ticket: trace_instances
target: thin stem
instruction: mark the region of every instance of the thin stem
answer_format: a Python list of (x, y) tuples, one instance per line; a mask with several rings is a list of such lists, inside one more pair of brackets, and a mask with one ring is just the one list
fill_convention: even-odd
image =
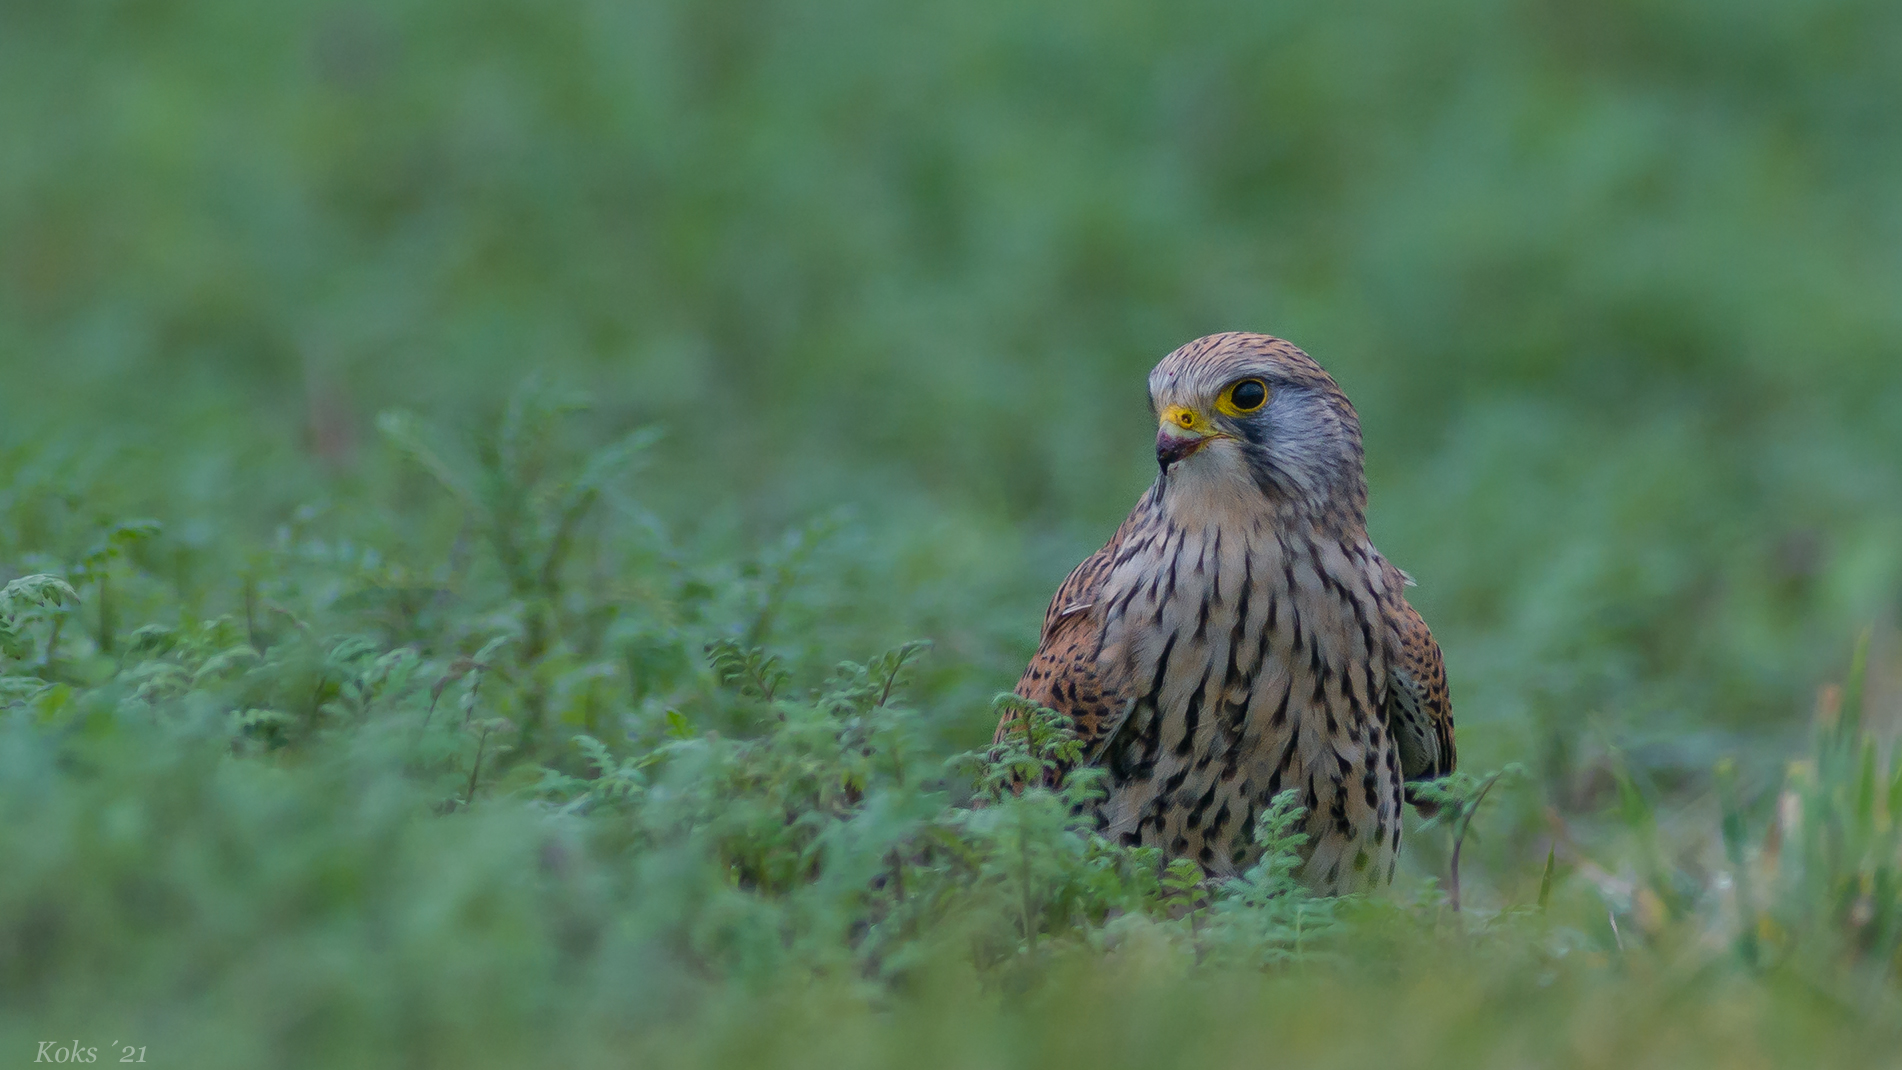
[(1492, 774), (1481, 786), (1469, 803), (1462, 802), (1450, 860), (1449, 901), (1452, 912), (1460, 913), (1460, 859), (1463, 842), (1472, 818), (1486, 795), (1504, 773), (1503, 769)]
[(1449, 894), (1449, 901), (1452, 912), (1458, 914), (1461, 910), (1460, 869), (1460, 858), (1464, 836), (1460, 835), (1455, 837), (1450, 859)]
[(489, 729), (484, 727), (478, 741), (478, 747), (472, 767), (464, 804), (466, 809), (472, 806), (474, 792), (477, 786), (482, 759)]
[(43, 667), (50, 669), (55, 659), (57, 648), (65, 620), (65, 615), (61, 614), (53, 617), (43, 658)]
[(258, 631), (257, 620), (257, 604), (258, 598), (256, 581), (253, 576), (245, 575), (242, 589), (247, 641), (254, 650), (263, 651)]
[(97, 579), (98, 627), (95, 642), (100, 654), (111, 655), (115, 646), (116, 616), (109, 576), (102, 571)]

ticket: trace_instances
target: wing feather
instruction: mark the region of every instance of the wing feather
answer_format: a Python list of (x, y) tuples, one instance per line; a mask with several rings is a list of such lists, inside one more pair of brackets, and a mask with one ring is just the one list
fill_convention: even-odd
[[(1429, 628), (1415, 610), (1402, 598), (1391, 622), (1393, 645), (1386, 715), (1398, 745), (1403, 778), (1408, 782), (1434, 779), (1454, 772), (1457, 760), (1452, 714), (1442, 653)], [(1425, 813), (1431, 809), (1407, 789), (1408, 800)]]
[[(1098, 597), (1129, 526), (1127, 522), (1104, 547), (1080, 563), (1058, 589), (1046, 613), (1039, 648), (1014, 689), (1020, 697), (1070, 716), (1085, 747), (1085, 755), (1095, 755), (1106, 735), (1119, 724), (1129, 698), (1099, 671), (1097, 656), (1104, 616)], [(998, 725), (993, 742), (1001, 742), (1014, 722), (1014, 716), (1006, 713)]]

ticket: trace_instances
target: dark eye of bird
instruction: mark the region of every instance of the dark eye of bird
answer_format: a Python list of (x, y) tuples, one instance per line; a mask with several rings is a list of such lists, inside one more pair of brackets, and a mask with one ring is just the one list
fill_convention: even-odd
[(1265, 384), (1259, 380), (1250, 379), (1238, 383), (1231, 389), (1230, 399), (1236, 409), (1243, 412), (1251, 412), (1259, 408), (1265, 403), (1267, 395)]

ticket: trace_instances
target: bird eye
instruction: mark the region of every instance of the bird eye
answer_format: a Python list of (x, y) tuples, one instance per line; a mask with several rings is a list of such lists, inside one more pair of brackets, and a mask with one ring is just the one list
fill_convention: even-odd
[(1246, 379), (1232, 385), (1228, 390), (1224, 399), (1235, 414), (1247, 414), (1260, 409), (1267, 402), (1268, 392), (1265, 383), (1258, 379)]

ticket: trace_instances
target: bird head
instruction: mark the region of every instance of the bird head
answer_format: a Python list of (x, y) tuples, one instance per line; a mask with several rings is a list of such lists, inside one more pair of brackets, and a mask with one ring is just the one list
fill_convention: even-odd
[(1149, 375), (1150, 399), (1158, 421), (1156, 446), (1165, 496), (1230, 500), (1260, 494), (1277, 506), (1357, 524), (1363, 523), (1366, 493), (1358, 415), (1331, 377), (1303, 351), (1282, 340), (1259, 334), (1229, 333), (1200, 338), (1167, 355)]

